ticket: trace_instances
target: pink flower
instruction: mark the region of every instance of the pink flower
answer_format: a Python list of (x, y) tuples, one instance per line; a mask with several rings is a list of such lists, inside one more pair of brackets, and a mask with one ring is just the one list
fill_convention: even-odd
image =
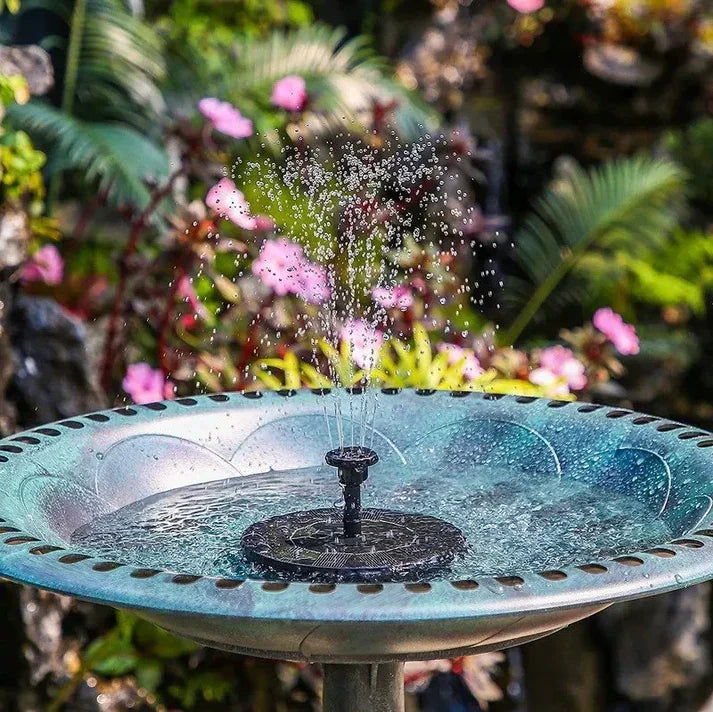
[(543, 8), (545, 4), (544, 0), (507, 0), (508, 5), (517, 11), (523, 13), (531, 13), (539, 10)]
[(374, 369), (378, 355), (384, 340), (384, 333), (362, 319), (348, 320), (341, 329), (340, 336), (341, 340), (349, 344), (351, 357), (354, 363), (361, 368), (368, 370)]
[(587, 379), (584, 364), (577, 359), (571, 350), (560, 345), (556, 345), (542, 350), (539, 355), (539, 367), (529, 374), (529, 380), (534, 384), (546, 387), (556, 386), (559, 381), (562, 387), (557, 386), (553, 392), (565, 394), (572, 390), (581, 390), (587, 386)]
[(402, 311), (406, 311), (409, 307), (413, 305), (414, 299), (411, 290), (406, 286), (401, 285), (393, 288), (383, 287), (376, 287), (372, 289), (372, 296), (377, 303), (384, 309), (390, 309), (397, 308)]
[(194, 288), (190, 279), (184, 275), (179, 280), (177, 287), (177, 295), (188, 303), (194, 314), (204, 316), (207, 314), (207, 310), (201, 302)]
[(266, 215), (256, 215), (255, 218), (255, 230), (259, 232), (266, 232), (274, 229), (276, 225), (274, 220), (270, 217)]
[(253, 261), (252, 271), (267, 286), (280, 296), (294, 294), (311, 303), (321, 303), (330, 297), (331, 292), (326, 271), (323, 267), (309, 260), (305, 255), (301, 246), (284, 238), (264, 241), (259, 256)]
[(212, 122), (217, 130), (234, 138), (245, 138), (251, 136), (253, 132), (253, 125), (251, 120), (243, 116), (237, 108), (227, 102), (223, 102), (215, 98), (207, 97), (199, 101), (198, 106), (199, 110), (206, 118)]
[(331, 290), (326, 270), (320, 265), (310, 261), (305, 258), (302, 263), (301, 268), (301, 272), (297, 277), (298, 286), (295, 293), (307, 302), (315, 304), (320, 304), (326, 301), (331, 295)]
[(534, 384), (545, 388), (550, 396), (568, 395), (570, 391), (566, 380), (562, 377), (545, 368), (536, 368), (529, 375), (529, 381)]
[(45, 245), (36, 251), (30, 260), (23, 267), (20, 274), (22, 281), (27, 282), (43, 282), (48, 285), (57, 285), (63, 280), (64, 266), (63, 260), (57, 248), (53, 245)]
[(222, 217), (227, 218), (239, 227), (253, 231), (256, 227), (256, 219), (251, 215), (249, 206), (242, 192), (238, 190), (233, 181), (226, 177), (222, 179), (209, 190), (205, 199), (206, 204)]
[(581, 390), (587, 386), (587, 379), (584, 364), (578, 360), (570, 349), (560, 345), (555, 345), (541, 351), (539, 357), (540, 367), (550, 371), (559, 377), (565, 378), (568, 386), (574, 390)]
[(305, 106), (308, 98), (305, 81), (302, 77), (295, 75), (289, 75), (279, 80), (274, 84), (271, 96), (272, 103), (281, 108), (294, 112), (301, 111)]
[(122, 386), (136, 404), (141, 404), (173, 398), (174, 388), (172, 382), (165, 379), (161, 371), (153, 368), (145, 362), (130, 364), (122, 381)]
[(640, 347), (638, 337), (634, 326), (626, 323), (619, 314), (615, 312), (610, 308), (601, 308), (595, 312), (592, 321), (594, 327), (606, 336), (620, 354), (625, 355), (633, 355), (639, 353)]
[(290, 293), (295, 293), (299, 286), (298, 278), (305, 257), (302, 247), (284, 238), (273, 239), (264, 242), (257, 258), (253, 261), (251, 269), (254, 274), (259, 277), (264, 284), (269, 287), (279, 296), (284, 296)]
[(439, 352), (448, 354), (448, 365), (454, 365), (463, 359), (463, 376), (468, 380), (474, 380), (481, 376), (484, 372), (478, 359), (472, 351), (452, 343), (441, 343), (436, 346)]

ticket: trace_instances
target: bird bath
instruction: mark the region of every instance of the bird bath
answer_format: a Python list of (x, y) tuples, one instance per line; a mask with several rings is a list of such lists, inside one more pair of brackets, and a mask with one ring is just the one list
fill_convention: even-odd
[[(342, 450), (325, 457), (335, 430), (324, 404), (334, 395), (311, 391), (212, 395), (94, 413), (34, 429), (0, 442), (0, 574), (8, 579), (131, 611), (173, 632), (206, 645), (243, 654), (322, 663), (325, 671), (325, 711), (391, 711), (403, 707), (402, 662), (498, 650), (544, 636), (619, 601), (671, 590), (713, 577), (712, 480), (713, 435), (678, 424), (620, 409), (530, 398), (446, 391), (380, 391), (377, 416), (355, 465)], [(367, 398), (354, 391), (342, 399)], [(345, 417), (345, 440), (353, 424)]]

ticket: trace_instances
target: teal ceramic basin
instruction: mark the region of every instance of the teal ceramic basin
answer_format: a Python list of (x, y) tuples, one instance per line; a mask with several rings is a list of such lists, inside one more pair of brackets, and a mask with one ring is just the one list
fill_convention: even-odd
[(713, 515), (713, 435), (686, 426), (627, 411), (585, 404), (477, 394), (417, 391), (341, 394), (344, 440), (370, 446), (380, 455), (363, 494), (364, 506), (435, 516), (459, 527), (468, 544), (464, 553), (425, 581), (338, 583), (271, 575), (246, 561), (240, 546), (241, 533), (252, 523), (286, 512), (339, 505), (340, 492), (333, 469), (324, 464), (324, 453), (336, 444), (335, 394), (303, 392), (212, 395), (94, 413), (55, 423), (0, 441), (0, 575), (11, 580), (132, 611), (176, 633), (214, 647), (268, 657), (328, 662), (354, 662), (422, 659), (502, 648), (539, 637), (619, 601), (666, 591), (713, 578)]

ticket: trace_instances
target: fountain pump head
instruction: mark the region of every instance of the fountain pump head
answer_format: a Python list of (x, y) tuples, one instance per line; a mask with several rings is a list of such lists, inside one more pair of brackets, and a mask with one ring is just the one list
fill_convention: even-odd
[(264, 574), (288, 580), (299, 579), (324, 582), (374, 582), (421, 579), (447, 567), (455, 557), (464, 551), (466, 544), (461, 531), (451, 524), (433, 516), (361, 507), (361, 486), (368, 477), (368, 467), (380, 461), (377, 452), (362, 446), (348, 446), (331, 450), (325, 454), (325, 462), (338, 469), (339, 481), (343, 488), (344, 504), (341, 514), (334, 507), (286, 513), (254, 524), (246, 529), (241, 540), (243, 551), (248, 560), (262, 567)]
[(339, 468), (339, 481), (343, 488), (344, 497), (343, 520), (343, 533), (345, 539), (352, 540), (362, 535), (361, 506), (361, 486), (366, 480), (368, 476), (368, 467), (377, 463), (379, 459), (377, 453), (370, 449), (362, 446), (350, 446), (331, 450), (326, 453), (325, 460), (327, 464)]

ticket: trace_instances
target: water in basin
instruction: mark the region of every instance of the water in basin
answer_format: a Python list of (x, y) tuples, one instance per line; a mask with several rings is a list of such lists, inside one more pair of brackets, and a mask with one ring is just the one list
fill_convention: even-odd
[[(428, 474), (393, 462), (374, 470), (364, 496), (364, 505), (437, 516), (460, 527), (468, 542), (468, 551), (436, 577), (450, 580), (485, 575), (510, 575), (554, 569), (647, 548), (671, 539), (674, 535), (653, 510), (633, 496), (578, 480), (526, 473), (521, 470), (479, 465), (466, 468), (455, 475)], [(316, 467), (240, 477), (182, 488), (151, 496), (96, 519), (74, 532), (71, 544), (89, 553), (125, 563), (200, 575), (267, 578), (265, 570), (258, 571), (241, 555), (240, 536), (250, 524), (282, 513), (341, 504), (341, 493), (332, 468)]]

